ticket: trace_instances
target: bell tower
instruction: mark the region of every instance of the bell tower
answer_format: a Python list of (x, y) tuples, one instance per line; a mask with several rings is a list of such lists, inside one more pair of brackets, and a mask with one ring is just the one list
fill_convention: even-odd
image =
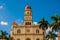
[(24, 21), (25, 25), (31, 25), (32, 21), (32, 11), (30, 6), (28, 4), (25, 8), (24, 13)]

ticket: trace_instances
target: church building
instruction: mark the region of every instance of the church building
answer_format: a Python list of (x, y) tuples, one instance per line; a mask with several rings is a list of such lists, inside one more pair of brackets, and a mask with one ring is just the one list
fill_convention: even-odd
[(12, 27), (11, 33), (12, 31), (11, 36), (12, 36), (14, 40), (45, 40), (44, 37), (45, 39), (44, 30), (40, 29), (39, 26), (39, 25), (34, 24), (32, 20), (32, 10), (30, 6), (28, 4), (25, 8), (24, 13), (24, 23), (23, 24), (19, 26), (16, 22), (13, 22)]

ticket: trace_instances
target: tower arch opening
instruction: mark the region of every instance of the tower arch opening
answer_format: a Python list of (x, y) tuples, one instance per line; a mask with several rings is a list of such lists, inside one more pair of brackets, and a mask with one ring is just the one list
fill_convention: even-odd
[(30, 38), (26, 38), (26, 40), (32, 40)]

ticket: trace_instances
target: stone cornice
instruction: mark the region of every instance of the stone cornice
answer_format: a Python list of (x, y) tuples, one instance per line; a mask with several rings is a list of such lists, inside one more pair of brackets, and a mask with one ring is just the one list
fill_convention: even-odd
[(12, 34), (15, 35), (45, 35), (43, 34)]
[(35, 28), (40, 26), (36, 25), (23, 25), (21, 26), (13, 26), (13, 28), (25, 28), (23, 27), (28, 28)]

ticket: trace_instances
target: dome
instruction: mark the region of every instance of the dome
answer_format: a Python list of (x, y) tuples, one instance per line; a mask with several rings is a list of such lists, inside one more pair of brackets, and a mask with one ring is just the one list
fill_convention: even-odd
[(13, 22), (13, 24), (18, 24), (15, 22)]
[(30, 9), (32, 8), (28, 5), (24, 8), (26, 9)]

